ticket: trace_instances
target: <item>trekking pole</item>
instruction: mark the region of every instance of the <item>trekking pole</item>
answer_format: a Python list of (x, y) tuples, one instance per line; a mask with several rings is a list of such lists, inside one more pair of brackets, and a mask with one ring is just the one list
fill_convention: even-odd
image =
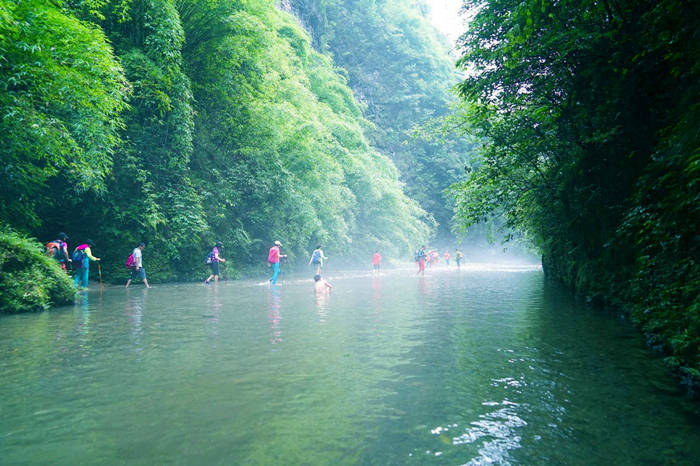
[(103, 285), (102, 280), (101, 265), (98, 261), (98, 272), (100, 287), (102, 288)]

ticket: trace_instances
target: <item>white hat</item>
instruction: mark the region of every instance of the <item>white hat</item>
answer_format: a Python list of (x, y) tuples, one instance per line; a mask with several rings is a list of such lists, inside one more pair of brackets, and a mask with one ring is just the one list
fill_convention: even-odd
[(277, 246), (281, 246), (282, 245), (280, 241), (276, 241), (273, 243)]

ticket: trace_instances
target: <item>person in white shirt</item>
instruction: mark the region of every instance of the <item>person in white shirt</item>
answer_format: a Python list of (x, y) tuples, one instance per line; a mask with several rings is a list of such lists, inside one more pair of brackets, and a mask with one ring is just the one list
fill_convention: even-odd
[(132, 252), (133, 259), (133, 263), (131, 267), (131, 276), (127, 282), (125, 287), (129, 288), (128, 287), (134, 279), (141, 279), (146, 287), (146, 288), (150, 288), (146, 277), (146, 273), (142, 261), (142, 251), (145, 247), (145, 243), (141, 242)]

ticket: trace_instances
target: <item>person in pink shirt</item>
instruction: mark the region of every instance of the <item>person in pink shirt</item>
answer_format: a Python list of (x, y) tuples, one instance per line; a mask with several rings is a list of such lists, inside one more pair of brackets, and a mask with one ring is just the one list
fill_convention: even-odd
[(449, 266), (450, 260), (450, 255), (449, 251), (446, 251), (444, 255), (444, 258), (447, 266)]
[(373, 270), (378, 273), (380, 269), (381, 260), (381, 256), (376, 249), (373, 255)]
[(274, 246), (270, 248), (268, 255), (268, 266), (273, 267), (273, 274), (270, 280), (269, 280), (272, 285), (276, 284), (277, 278), (279, 274), (280, 270), (279, 262), (281, 257), (287, 257), (287, 255), (280, 255), (281, 241), (275, 241)]

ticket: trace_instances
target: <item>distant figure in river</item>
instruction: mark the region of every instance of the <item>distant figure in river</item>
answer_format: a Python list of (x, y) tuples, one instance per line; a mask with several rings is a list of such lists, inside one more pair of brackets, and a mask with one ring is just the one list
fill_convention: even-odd
[(52, 241), (46, 244), (46, 251), (47, 255), (58, 261), (62, 269), (67, 272), (67, 262), (71, 262), (68, 250), (67, 240), (69, 236), (62, 232), (58, 234), (58, 239)]
[(320, 274), (322, 268), (325, 260), (328, 258), (325, 256), (321, 245), (317, 245), (316, 249), (312, 253), (311, 257), (309, 261), (309, 265), (313, 264), (317, 267), (316, 272), (317, 275)]
[(86, 242), (76, 247), (71, 258), (73, 265), (76, 270), (76, 274), (74, 278), (74, 284), (77, 289), (82, 282), (83, 289), (87, 289), (89, 277), (89, 265), (90, 261), (100, 261), (100, 258), (97, 258), (92, 255), (91, 248), (94, 244), (93, 241), (88, 239)]
[(450, 256), (449, 251), (445, 251), (444, 256), (445, 261), (447, 266), (449, 266), (450, 262)]
[(377, 250), (376, 249), (373, 255), (373, 270), (375, 273), (379, 273), (380, 269), (381, 261), (381, 257)]
[(282, 245), (280, 241), (275, 241), (274, 246), (270, 248), (268, 255), (268, 266), (273, 268), (273, 274), (270, 280), (269, 280), (272, 285), (276, 284), (277, 278), (280, 272), (280, 266), (279, 264), (280, 258), (285, 258), (288, 256), (280, 254), (280, 249)]
[(314, 288), (316, 293), (325, 293), (329, 292), (332, 287), (332, 285), (322, 278), (320, 274), (316, 274), (314, 277)]
[(418, 266), (418, 270), (416, 275), (424, 275), (426, 258), (425, 246), (423, 245), (415, 254), (414, 259), (416, 263), (417, 261)]
[(430, 250), (428, 253), (427, 257), (427, 261), (428, 267), (432, 268), (433, 265), (437, 263), (437, 259), (438, 255), (436, 250)]
[(457, 247), (455, 256), (456, 262), (456, 266), (457, 264), (458, 269), (461, 269), (461, 260), (462, 262), (464, 255)]
[(218, 283), (219, 275), (219, 262), (225, 263), (225, 259), (220, 256), (220, 252), (223, 246), (222, 242), (218, 241), (214, 246), (209, 254), (206, 259), (206, 263), (210, 266), (211, 270), (210, 276), (205, 280), (204, 284), (208, 284), (213, 277), (215, 283)]
[(127, 289), (133, 280), (140, 279), (144, 284), (146, 288), (150, 288), (146, 276), (145, 268), (143, 266), (142, 256), (142, 252), (145, 247), (145, 242), (140, 242), (138, 246), (134, 249), (131, 255), (131, 275), (126, 284)]

